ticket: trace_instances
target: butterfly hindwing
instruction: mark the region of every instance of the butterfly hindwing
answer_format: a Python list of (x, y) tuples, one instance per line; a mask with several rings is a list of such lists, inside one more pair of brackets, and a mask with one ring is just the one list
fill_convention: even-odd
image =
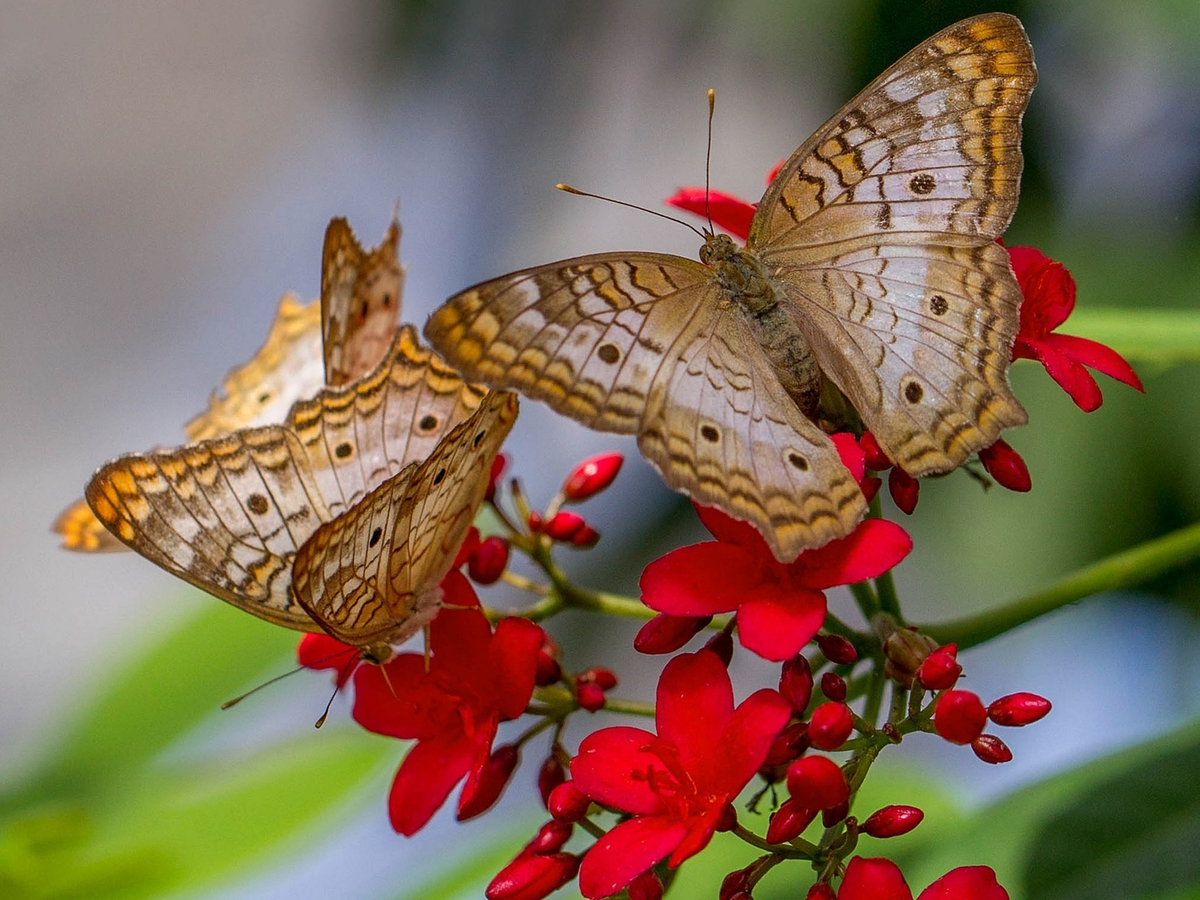
[(786, 287), (791, 312), (822, 368), (851, 401), (888, 455), (912, 475), (949, 470), (997, 438), (1002, 428), (1025, 423), (1026, 415), (1009, 388), (1007, 376), (1021, 295), (1003, 251), (993, 243), (1012, 219), (1022, 170), (1019, 123), (1037, 77), (1028, 40), (1015, 17), (995, 14), (962, 21), (925, 42), (880, 76), (807, 141), (781, 169), (755, 214), (749, 244)]
[(450, 567), (487, 489), (492, 463), (517, 416), (516, 396), (505, 392), (491, 392), (472, 415), (449, 432), (427, 459), (404, 468), (340, 515), (325, 524), (302, 547), (294, 562), (294, 590), (299, 601), (335, 638), (364, 646), (384, 638), (397, 643), (422, 628), (435, 615), (440, 597), (438, 586)]

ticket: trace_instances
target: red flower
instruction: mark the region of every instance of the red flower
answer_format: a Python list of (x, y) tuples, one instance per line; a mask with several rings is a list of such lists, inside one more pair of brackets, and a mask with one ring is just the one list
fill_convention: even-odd
[(709, 191), (709, 201), (706, 208), (704, 188), (680, 188), (677, 193), (663, 202), (667, 204), (704, 217), (708, 213), (711, 217), (712, 223), (744, 241), (748, 235), (751, 222), (756, 209), (756, 205), (732, 195), (717, 191)]
[(1039, 360), (1052, 377), (1081, 409), (1090, 413), (1102, 404), (1102, 396), (1098, 384), (1085, 367), (1091, 367), (1142, 392), (1142, 383), (1128, 362), (1112, 349), (1095, 341), (1075, 336), (1053, 333), (1068, 317), (1075, 306), (1075, 283), (1069, 271), (1060, 263), (1050, 259), (1033, 247), (1006, 247), (1024, 298), (1020, 310), (1020, 329), (1013, 348), (1013, 357)]
[(524, 619), (508, 618), (497, 624), (494, 635), (483, 614), (472, 607), (479, 603), (468, 581), (455, 570), (443, 581), (445, 607), (430, 625), (428, 672), (423, 654), (400, 654), (382, 666), (361, 666), (355, 674), (354, 720), (371, 732), (416, 741), (396, 773), (389, 797), (389, 814), (394, 830), (409, 836), (424, 826), (459, 781), (468, 777), (459, 800), (459, 814), (480, 812), (477, 794), (495, 792), (490, 750), (500, 722), (521, 716), (532, 694), (538, 654), (545, 636), (540, 627)]
[(623, 726), (602, 729), (585, 737), (571, 766), (573, 784), (596, 802), (633, 815), (613, 828), (587, 852), (580, 870), (580, 890), (586, 898), (606, 897), (625, 888), (635, 877), (666, 857), (673, 868), (704, 848), (719, 827), (727, 826), (733, 813), (730, 804), (763, 763), (774, 739), (790, 718), (791, 706), (775, 691), (763, 688), (735, 707), (729, 674), (714, 653), (702, 651), (673, 658), (664, 669), (657, 690), (656, 721), (658, 736), (638, 728)]
[[(885, 858), (854, 857), (850, 860), (836, 900), (912, 900), (912, 893), (895, 863)], [(921, 893), (918, 900), (1009, 900), (1009, 894), (997, 883), (994, 871), (985, 866), (956, 868), (934, 882)]]
[(643, 602), (652, 609), (676, 616), (702, 616), (737, 611), (739, 638), (745, 647), (769, 660), (782, 661), (794, 656), (822, 627), (826, 612), (824, 589), (876, 577), (900, 562), (912, 548), (911, 539), (898, 524), (878, 519), (865, 519), (851, 534), (817, 549), (803, 551), (792, 564), (779, 563), (760, 534), (752, 526), (713, 509), (696, 507), (702, 522), (718, 540), (675, 549), (647, 566), (639, 580)]
[(343, 688), (361, 661), (361, 648), (346, 644), (324, 633), (309, 633), (301, 638), (297, 648), (297, 658), (300, 665), (314, 670), (325, 669), (336, 669), (336, 683), (338, 691)]

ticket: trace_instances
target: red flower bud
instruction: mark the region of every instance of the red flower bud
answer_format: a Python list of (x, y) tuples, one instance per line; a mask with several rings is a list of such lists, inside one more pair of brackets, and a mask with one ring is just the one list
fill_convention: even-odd
[(811, 698), (813, 687), (813, 677), (809, 661), (802, 655), (798, 654), (783, 663), (779, 685), (779, 691), (794, 709), (798, 712), (802, 712), (806, 709)]
[(738, 893), (744, 893), (749, 881), (750, 874), (747, 869), (740, 869), (728, 873), (723, 880), (719, 890), (718, 900), (732, 900)]
[(784, 802), (770, 817), (766, 838), (769, 843), (776, 844), (787, 842), (800, 835), (815, 818), (819, 810), (804, 805), (794, 798)]
[(972, 692), (959, 690), (948, 690), (938, 698), (935, 708), (933, 721), (937, 733), (947, 740), (962, 745), (969, 744), (981, 735), (987, 720), (987, 713), (979, 697)]
[(509, 460), (506, 453), (502, 453), (497, 454), (493, 461), (489, 477), (489, 482), (485, 494), (485, 500), (490, 503), (494, 502), (495, 495), (500, 477), (507, 465)]
[(537, 781), (539, 791), (544, 805), (548, 805), (551, 792), (566, 781), (566, 771), (556, 755), (553, 751), (545, 760), (539, 770)]
[(905, 687), (910, 687), (921, 663), (937, 648), (937, 644), (930, 638), (917, 632), (914, 628), (898, 628), (884, 639), (883, 651), (886, 659), (884, 671), (885, 676), (897, 681)]
[(874, 476), (869, 476), (864, 478), (860, 484), (860, 489), (864, 497), (868, 503), (874, 499), (882, 485), (882, 479)]
[(600, 533), (595, 529), (589, 525), (585, 525), (574, 534), (570, 540), (572, 546), (584, 549), (589, 549), (597, 544), (600, 538)]
[(805, 756), (790, 765), (787, 775), (787, 785), (791, 797), (816, 810), (829, 809), (847, 801), (849, 797), (849, 788), (843, 773), (836, 763), (827, 757), (821, 756)]
[(626, 890), (629, 900), (662, 900), (664, 888), (658, 877), (650, 870), (635, 877)]
[(899, 836), (908, 833), (918, 826), (924, 817), (923, 811), (916, 807), (900, 805), (889, 805), (878, 810), (866, 819), (861, 826), (861, 832), (877, 838), (886, 838)]
[(574, 830), (574, 825), (553, 819), (541, 827), (533, 839), (527, 844), (522, 853), (527, 854), (552, 854), (561, 849), (569, 839)]
[(847, 687), (844, 679), (835, 673), (831, 672), (827, 672), (822, 675), (821, 682), (822, 693), (828, 700), (840, 703), (844, 702), (847, 694)]
[(819, 749), (829, 751), (837, 749), (848, 739), (853, 730), (852, 714), (844, 703), (828, 702), (817, 707), (813, 712), (808, 725), (807, 735), (813, 746)]
[(595, 683), (601, 690), (606, 691), (613, 689), (618, 683), (617, 676), (610, 669), (603, 667), (592, 667), (579, 674), (579, 681), (587, 681)]
[(551, 815), (557, 820), (569, 823), (577, 822), (585, 817), (592, 801), (571, 781), (566, 781), (553, 788), (547, 802), (547, 808)]
[(503, 538), (494, 534), (483, 540), (468, 560), (468, 574), (473, 581), (481, 585), (490, 585), (498, 580), (506, 568), (509, 556), (509, 543)]
[(712, 616), (696, 617), (675, 616), (665, 613), (661, 613), (642, 626), (634, 640), (634, 649), (645, 654), (665, 654), (680, 649), (711, 622)]
[(893, 466), (892, 462), (883, 451), (872, 433), (866, 430), (860, 438), (859, 443), (866, 456), (866, 468), (878, 472), (887, 470)]
[(461, 794), (456, 817), (460, 821), (464, 821), (483, 813), (494, 804), (502, 792), (519, 762), (519, 750), (515, 745), (509, 744), (495, 749), (481, 771), (475, 776), (469, 776)]
[(853, 644), (847, 639), (839, 635), (825, 633), (827, 634), (819, 634), (816, 638), (816, 642), (823, 655), (831, 662), (841, 665), (847, 665), (856, 662), (858, 658), (858, 654)]
[(849, 812), (849, 802), (847, 801), (823, 811), (822, 814), (822, 823), (825, 828), (831, 828), (846, 818)]
[(727, 668), (731, 662), (734, 648), (732, 635), (726, 630), (721, 630), (714, 635), (706, 642), (705, 648), (718, 656)]
[(816, 884), (811, 887), (806, 895), (806, 900), (836, 900), (836, 896), (834, 890), (826, 883), (822, 882)]
[(1000, 738), (989, 734), (982, 734), (971, 743), (972, 750), (979, 759), (990, 764), (998, 764), (1010, 761), (1013, 757), (1012, 752)]
[(801, 722), (794, 722), (784, 728), (774, 740), (764, 763), (764, 767), (773, 767), (789, 763), (798, 757), (811, 744), (807, 739), (807, 723)]
[(541, 531), (553, 540), (567, 542), (571, 541), (577, 533), (587, 525), (582, 516), (570, 511), (560, 511), (549, 520), (542, 523)]
[(938, 648), (929, 654), (917, 669), (916, 680), (927, 690), (946, 690), (952, 688), (962, 673), (962, 667), (956, 662), (957, 647), (954, 643)]
[(562, 675), (561, 665), (545, 646), (539, 652), (536, 664), (535, 684), (544, 687), (555, 683), (561, 679)]
[(452, 568), (458, 568), (469, 561), (479, 546), (481, 541), (480, 534), (477, 528), (472, 525), (468, 530), (467, 534), (457, 553)]
[(595, 712), (603, 708), (606, 702), (606, 698), (603, 689), (593, 682), (587, 682), (579, 681), (576, 688), (576, 701), (579, 707), (590, 712)]
[(608, 452), (591, 457), (579, 463), (568, 476), (564, 482), (561, 491), (566, 500), (574, 502), (585, 500), (608, 487), (616, 477), (623, 463), (623, 455), (615, 452)]
[(1051, 711), (1050, 701), (1036, 694), (1025, 692), (1019, 692), (1000, 698), (989, 705), (987, 712), (989, 718), (998, 725), (1013, 727), (1023, 726), (1038, 721)]
[(1001, 486), (1016, 492), (1028, 492), (1031, 488), (1031, 478), (1027, 465), (1019, 454), (1001, 438), (989, 447), (979, 452), (979, 459), (988, 473)]
[(918, 481), (898, 467), (893, 467), (889, 473), (888, 481), (889, 491), (896, 506), (906, 514), (911, 515), (915, 509), (919, 498), (919, 491), (920, 485)]
[(528, 513), (527, 520), (527, 524), (531, 533), (535, 534), (541, 532), (544, 524), (542, 515), (538, 511), (534, 510)]
[(534, 855), (517, 858), (493, 878), (485, 892), (486, 900), (541, 900), (573, 879), (578, 871), (579, 858), (572, 854), (556, 853), (551, 855)]

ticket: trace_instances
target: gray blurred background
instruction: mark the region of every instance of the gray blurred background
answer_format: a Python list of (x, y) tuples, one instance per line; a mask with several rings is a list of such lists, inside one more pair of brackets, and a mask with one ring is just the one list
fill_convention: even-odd
[[(1035, 243), (1076, 271), (1082, 304), (1195, 308), (1200, 277), (1200, 5), (1186, 2), (978, 3), (801, 2), (401, 2), (321, 0), (180, 3), (0, 3), (0, 425), (4, 435), (0, 471), (0, 610), (7, 639), (0, 660), (0, 779), (16, 780), (64, 713), (102, 673), (209, 601), (133, 555), (92, 558), (62, 552), (47, 528), (100, 462), (118, 453), (172, 443), (227, 370), (258, 348), (283, 290), (317, 295), (322, 232), (330, 216), (345, 215), (367, 245), (377, 241), (399, 197), (408, 276), (404, 318), (419, 323), (447, 295), (487, 276), (577, 253), (637, 248), (695, 254), (694, 234), (646, 215), (555, 192), (557, 180), (653, 207), (681, 185), (704, 183), (706, 88), (716, 88), (712, 186), (756, 200), (768, 170), (882, 68), (946, 23), (1000, 6), (1023, 15), (1042, 75), (1028, 116), (1026, 189), (1009, 243)], [(1034, 473), (1031, 495), (983, 494), (964, 476), (926, 486), (912, 529), (919, 548), (898, 573), (902, 596), (916, 621), (948, 618), (1000, 602), (1085, 562), (1196, 519), (1200, 510), (1195, 371), (1142, 369), (1148, 397), (1104, 379), (1105, 406), (1086, 417), (1031, 363), (1013, 374), (1032, 425), (1010, 436)], [(977, 799), (1196, 713), (1197, 581), (1185, 572), (1134, 596), (1103, 600), (1060, 614), (967, 657), (972, 688), (987, 696), (1025, 688), (1053, 696), (1055, 717), (1011, 740), (1018, 761), (983, 773), (970, 755), (926, 748)], [(624, 441), (589, 433), (526, 402), (511, 447), (535, 500), (545, 503), (573, 459), (616, 446), (633, 454), (616, 492), (591, 512), (607, 538), (584, 577), (597, 586), (630, 590), (649, 555), (638, 529), (662, 529), (682, 541), (689, 516)], [(391, 860), (403, 842), (385, 830), (376, 807), (359, 835), (327, 846), (332, 855), (373, 840)], [(258, 885), (248, 896), (315, 897), (293, 879)], [(629, 564), (612, 555), (623, 539)]]

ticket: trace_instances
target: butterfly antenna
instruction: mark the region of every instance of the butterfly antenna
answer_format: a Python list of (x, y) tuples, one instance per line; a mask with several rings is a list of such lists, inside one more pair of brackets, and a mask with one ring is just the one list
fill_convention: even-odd
[(248, 697), (269, 686), (306, 668), (307, 667), (302, 665), (282, 674), (275, 676), (244, 693), (232, 699), (226, 701), (221, 704), (220, 709), (224, 710), (232, 707)]
[(556, 185), (556, 189), (572, 194), (601, 200), (653, 215), (684, 226), (706, 240), (708, 236), (689, 223), (667, 214), (653, 210), (628, 202), (584, 191), (565, 184), (561, 183)]
[(715, 230), (711, 217), (710, 202), (710, 175), (712, 147), (713, 122), (715, 107), (715, 90), (710, 88), (707, 93), (708, 103), (708, 119), (706, 149), (705, 180), (705, 212), (710, 234)]

